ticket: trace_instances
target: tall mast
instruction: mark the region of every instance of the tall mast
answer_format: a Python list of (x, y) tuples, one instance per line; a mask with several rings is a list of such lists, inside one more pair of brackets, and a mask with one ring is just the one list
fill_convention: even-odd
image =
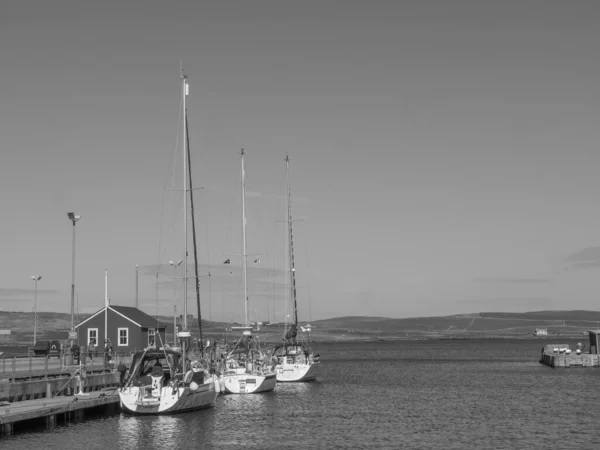
[(183, 190), (184, 200), (183, 204), (184, 218), (184, 250), (183, 285), (183, 298), (184, 302), (183, 313), (183, 322), (182, 327), (183, 331), (187, 331), (187, 257), (188, 253), (187, 248), (187, 194), (188, 190), (187, 177), (187, 155), (188, 151), (186, 135), (187, 131), (186, 98), (188, 91), (187, 77), (182, 71), (181, 75), (182, 79), (183, 98), (182, 102), (183, 108), (183, 163)]
[(189, 335), (187, 327), (187, 194), (188, 190), (187, 179), (187, 159), (188, 149), (186, 136), (187, 128), (186, 105), (186, 97), (188, 93), (187, 77), (183, 74), (183, 68), (181, 68), (182, 87), (183, 129), (183, 189), (183, 193), (184, 199), (183, 203), (184, 219), (184, 255), (183, 259), (184, 263), (183, 272), (183, 312), (182, 331), (184, 332), (181, 340), (182, 354), (182, 372), (186, 373), (186, 350), (187, 342), (185, 334)]
[(290, 275), (290, 280), (291, 298), (293, 301), (293, 305), (294, 323), (296, 327), (298, 323), (296, 291), (295, 270), (294, 262), (293, 245), (292, 223), (291, 206), (291, 192), (289, 176), (289, 156), (286, 154), (285, 158), (286, 164), (287, 195), (287, 211), (288, 245), (288, 251)]
[(247, 328), (249, 323), (248, 316), (248, 307), (247, 286), (247, 282), (246, 237), (246, 222), (245, 199), (245, 180), (244, 159), (245, 151), (242, 147), (240, 154), (241, 154), (241, 188), (242, 192), (241, 196), (242, 198), (242, 261), (243, 283), (244, 306), (245, 322), (244, 324)]

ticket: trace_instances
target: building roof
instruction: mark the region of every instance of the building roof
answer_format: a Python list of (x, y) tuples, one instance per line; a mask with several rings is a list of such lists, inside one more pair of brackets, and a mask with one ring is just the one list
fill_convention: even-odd
[(159, 323), (157, 319), (153, 317), (134, 307), (121, 306), (113, 305), (109, 305), (109, 309), (110, 308), (123, 315), (135, 322), (143, 327), (157, 327), (162, 328), (167, 326), (167, 324)]
[[(154, 318), (135, 307), (131, 307), (114, 305), (109, 305), (108, 308), (114, 312), (124, 317), (135, 324), (141, 327), (167, 328), (167, 324), (158, 322), (156, 318)], [(98, 315), (104, 312), (105, 308), (104, 307), (83, 321), (76, 325), (76, 328)]]

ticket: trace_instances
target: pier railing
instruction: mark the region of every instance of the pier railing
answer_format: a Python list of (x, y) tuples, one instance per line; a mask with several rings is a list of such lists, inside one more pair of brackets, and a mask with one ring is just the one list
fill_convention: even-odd
[(81, 361), (81, 365), (88, 373), (101, 372), (112, 372), (121, 362), (128, 366), (131, 362), (133, 352), (117, 352), (113, 354), (109, 363), (101, 352), (93, 358), (87, 358), (80, 355), (81, 360), (73, 357), (71, 353), (66, 353), (62, 352), (58, 355), (38, 355), (26, 354), (7, 356), (4, 355), (0, 356), (0, 378), (8, 379), (12, 382), (36, 379), (46, 379), (50, 377), (58, 377), (69, 374), (77, 369)]

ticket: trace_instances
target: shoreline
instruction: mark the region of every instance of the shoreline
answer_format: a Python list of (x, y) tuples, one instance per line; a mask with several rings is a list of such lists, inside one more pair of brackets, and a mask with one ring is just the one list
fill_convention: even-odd
[[(542, 341), (568, 339), (578, 339), (585, 340), (586, 336), (579, 334), (549, 335), (545, 336), (527, 335), (496, 335), (490, 336), (482, 335), (462, 336), (458, 335), (454, 336), (427, 336), (415, 334), (414, 335), (404, 336), (395, 335), (381, 336), (327, 336), (311, 337), (310, 342), (314, 344), (356, 343), (367, 342), (390, 342), (413, 341), (446, 341), (450, 340), (454, 341), (491, 340), (533, 340)], [(31, 343), (21, 343), (17, 342), (13, 343), (0, 344), (0, 353), (5, 349), (25, 349), (33, 347)], [(282, 343), (282, 339), (276, 339), (268, 338), (258, 335), (267, 345), (276, 345)], [(205, 338), (221, 340), (224, 337), (216, 335), (210, 336), (205, 335)]]

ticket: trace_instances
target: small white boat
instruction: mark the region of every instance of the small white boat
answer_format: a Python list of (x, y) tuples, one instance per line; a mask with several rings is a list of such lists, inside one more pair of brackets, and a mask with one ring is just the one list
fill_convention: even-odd
[(149, 349), (135, 353), (132, 360), (131, 371), (125, 386), (119, 390), (121, 408), (125, 411), (136, 414), (168, 414), (205, 408), (214, 406), (218, 391), (215, 388), (215, 378), (203, 370), (199, 371), (188, 370), (184, 373), (182, 369), (182, 353), (169, 349)]
[(247, 277), (246, 226), (245, 191), (244, 150), (241, 149), (241, 178), (242, 200), (242, 264), (245, 326), (241, 327), (232, 327), (232, 330), (242, 331), (242, 335), (233, 348), (225, 357), (225, 368), (220, 380), (222, 390), (230, 394), (250, 394), (271, 391), (275, 388), (277, 380), (273, 365), (265, 357), (258, 347), (258, 343), (252, 336), (253, 327), (249, 326), (248, 311)]
[(314, 355), (310, 347), (305, 346), (301, 343), (294, 344), (282, 345), (275, 348), (273, 354), (277, 360), (276, 372), (278, 382), (294, 382), (311, 381), (315, 380), (319, 370), (320, 364), (320, 359), (319, 355)]
[[(191, 185), (191, 171), (186, 170), (186, 164), (190, 159), (187, 131), (186, 98), (188, 91), (187, 79), (182, 70), (183, 163), (184, 171), (183, 183), (184, 207), (183, 285), (184, 299), (182, 330), (177, 335), (179, 342), (179, 349), (151, 347), (134, 354), (129, 375), (124, 386), (119, 389), (120, 402), (121, 408), (125, 411), (137, 414), (168, 414), (199, 409), (214, 406), (217, 394), (220, 387), (218, 378), (201, 368), (192, 368), (188, 360), (191, 338), (187, 323), (187, 257), (188, 253), (187, 232), (187, 195), (192, 192)], [(160, 335), (156, 329), (156, 335), (159, 339)]]
[(310, 337), (311, 325), (308, 324), (304, 327), (300, 326), (300, 331), (307, 334), (307, 339), (303, 341), (298, 340), (298, 317), (293, 242), (291, 204), (291, 191), (289, 179), (289, 158), (286, 154), (287, 202), (288, 260), (290, 296), (293, 309), (293, 322), (284, 337), (284, 344), (276, 347), (271, 355), (276, 359), (277, 382), (291, 382), (312, 381), (316, 378), (320, 364), (320, 355), (314, 354), (310, 344)]
[[(225, 364), (225, 371), (221, 378), (221, 382), (226, 393), (235, 394), (247, 394), (271, 391), (275, 388), (277, 380), (276, 375), (270, 362), (265, 360), (262, 352), (252, 349), (248, 351), (247, 347), (234, 350), (228, 354)], [(246, 344), (253, 337), (246, 335), (238, 343)]]

